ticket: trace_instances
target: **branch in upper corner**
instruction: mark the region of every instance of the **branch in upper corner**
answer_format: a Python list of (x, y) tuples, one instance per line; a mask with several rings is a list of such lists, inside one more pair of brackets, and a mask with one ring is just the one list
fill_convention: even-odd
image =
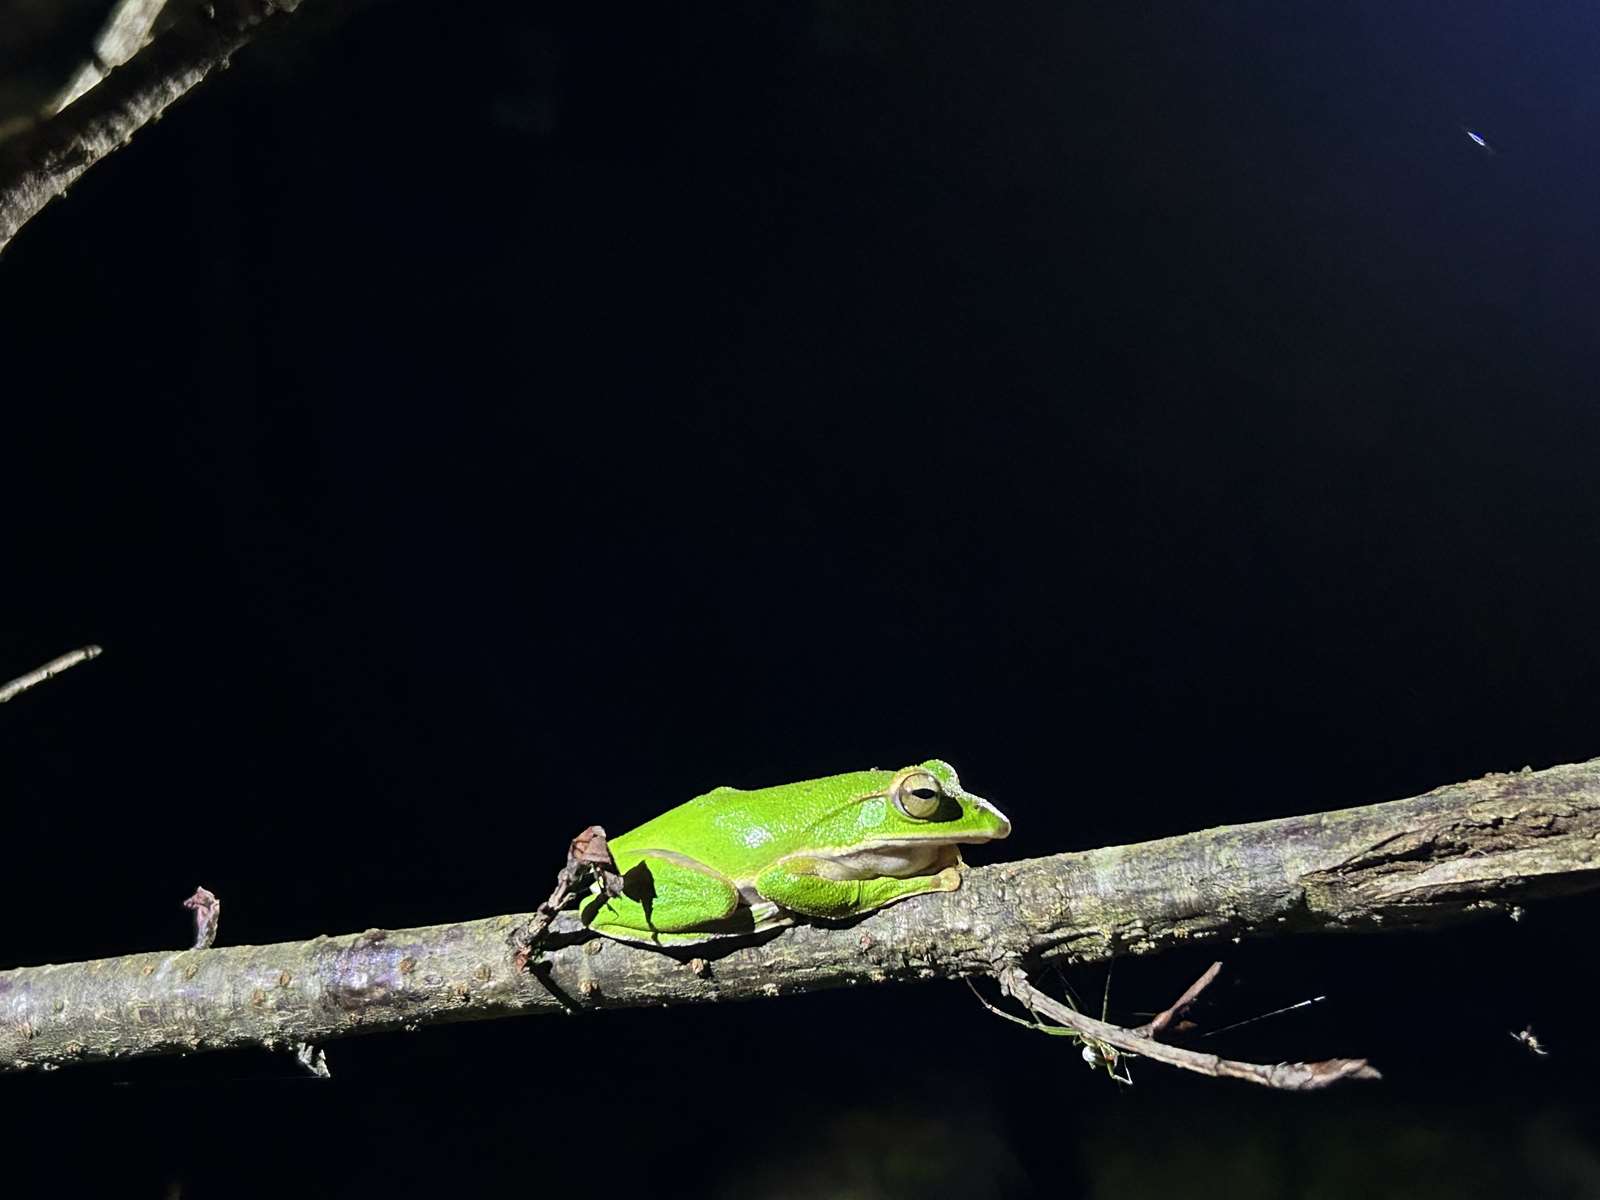
[(23, 692), (81, 663), (99, 656), (103, 649), (97, 645), (87, 645), (56, 658), (0, 687), (0, 703), (6, 703)]
[(214, 0), (192, 5), (191, 10), (93, 88), (53, 116), (0, 145), (0, 253), (24, 225), (96, 163), (128, 143), (136, 131), (161, 117), (164, 111), (215, 70), (227, 66), (230, 56), (299, 7), (301, 0)]

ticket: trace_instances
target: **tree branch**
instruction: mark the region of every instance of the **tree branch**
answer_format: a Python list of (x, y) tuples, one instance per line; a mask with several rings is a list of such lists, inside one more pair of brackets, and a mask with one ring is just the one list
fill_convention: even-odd
[(227, 65), (231, 55), (299, 7), (301, 0), (215, 0), (188, 5), (190, 10), (125, 63), (56, 114), (0, 145), (0, 253), (20, 229), (94, 164), (128, 143), (137, 130), (160, 117), (165, 110), (213, 71)]
[(24, 692), (81, 663), (99, 656), (103, 649), (97, 645), (87, 645), (56, 658), (0, 687), (0, 703), (5, 703)]
[(737, 1000), (851, 985), (1005, 972), (1017, 963), (1054, 958), (1086, 961), (1204, 941), (1308, 932), (1430, 928), (1600, 886), (1600, 758), (1590, 762), (1488, 777), (1385, 804), (1204, 831), (1136, 845), (1078, 852), (970, 870), (960, 890), (905, 901), (843, 926), (802, 925), (763, 941), (671, 954), (594, 937), (563, 915), (528, 972), (516, 969), (520, 935), (533, 917), (519, 914), (401, 931), (377, 930), (298, 943), (143, 953), (92, 962), (0, 971), (0, 1072), (91, 1061), (249, 1046), (286, 1049), (367, 1031), (409, 1030), (432, 1023), (584, 1009)]

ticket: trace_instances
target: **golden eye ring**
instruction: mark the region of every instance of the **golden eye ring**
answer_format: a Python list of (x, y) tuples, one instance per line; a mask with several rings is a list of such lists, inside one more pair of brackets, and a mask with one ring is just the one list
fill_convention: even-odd
[(903, 772), (894, 779), (890, 787), (890, 797), (897, 808), (908, 817), (919, 820), (931, 819), (939, 810), (944, 798), (943, 783), (928, 771), (914, 767)]

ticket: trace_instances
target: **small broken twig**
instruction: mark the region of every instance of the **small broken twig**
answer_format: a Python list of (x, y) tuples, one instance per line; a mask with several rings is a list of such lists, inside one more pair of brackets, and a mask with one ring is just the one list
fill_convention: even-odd
[[(1382, 1075), (1364, 1059), (1339, 1058), (1314, 1062), (1288, 1062), (1268, 1065), (1242, 1062), (1171, 1046), (1131, 1030), (1088, 1017), (1035, 988), (1024, 971), (1013, 965), (1002, 969), (996, 974), (1005, 991), (1034, 1013), (1047, 1017), (1089, 1044), (1100, 1044), (1211, 1077), (1239, 1079), (1280, 1090), (1313, 1090), (1347, 1079), (1379, 1079)], [(1216, 974), (1210, 970), (1189, 992), (1196, 995)], [(1176, 1012), (1187, 1002), (1183, 998), (1167, 1012)]]
[(80, 65), (69, 82), (47, 107), (49, 116), (58, 113), (97, 84), (114, 69), (126, 62), (146, 44), (167, 0), (120, 0), (97, 34), (89, 58)]
[(21, 676), (0, 687), (0, 703), (8, 702), (16, 696), (80, 663), (99, 656), (103, 649), (97, 645), (87, 645), (51, 660), (35, 670)]
[(1219, 975), (1223, 964), (1217, 960), (1173, 1004), (1146, 1023), (1133, 1030), (1136, 1034), (1158, 1040), (1164, 1032), (1190, 1008), (1201, 994)]
[(202, 886), (198, 886), (194, 894), (183, 902), (183, 906), (194, 911), (196, 931), (193, 949), (209, 949), (214, 945), (220, 916), (221, 903), (219, 898)]
[(621, 895), (622, 881), (609, 850), (603, 826), (593, 825), (581, 832), (569, 845), (566, 864), (558, 873), (556, 886), (549, 898), (536, 909), (533, 919), (525, 925), (513, 929), (508, 939), (514, 950), (515, 969), (520, 973), (525, 970), (537, 943), (556, 916), (591, 872), (599, 871), (602, 888), (608, 896)]
[[(192, 949), (199, 950), (211, 949), (214, 945), (220, 921), (221, 902), (218, 897), (203, 886), (197, 886), (195, 893), (182, 904), (194, 912), (196, 931)], [(320, 1045), (305, 1041), (295, 1041), (288, 1048), (297, 1064), (311, 1076), (320, 1079), (331, 1079), (331, 1073), (327, 1063), (325, 1051)]]
[(331, 1079), (331, 1071), (327, 1064), (325, 1052), (321, 1046), (306, 1042), (298, 1042), (293, 1045), (293, 1054), (297, 1063), (312, 1076), (321, 1079)]
[(1513, 1039), (1523, 1045), (1535, 1056), (1544, 1057), (1549, 1055), (1549, 1050), (1535, 1034), (1529, 1025), (1522, 1030), (1509, 1034)]

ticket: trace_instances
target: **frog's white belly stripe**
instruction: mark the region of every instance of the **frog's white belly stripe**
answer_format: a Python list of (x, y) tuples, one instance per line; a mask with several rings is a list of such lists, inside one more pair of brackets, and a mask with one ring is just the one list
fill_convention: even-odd
[(889, 877), (902, 878), (933, 874), (946, 866), (956, 865), (960, 860), (958, 848), (954, 843), (926, 842), (911, 842), (867, 847), (854, 850), (815, 855), (816, 874), (823, 878), (838, 881)]

